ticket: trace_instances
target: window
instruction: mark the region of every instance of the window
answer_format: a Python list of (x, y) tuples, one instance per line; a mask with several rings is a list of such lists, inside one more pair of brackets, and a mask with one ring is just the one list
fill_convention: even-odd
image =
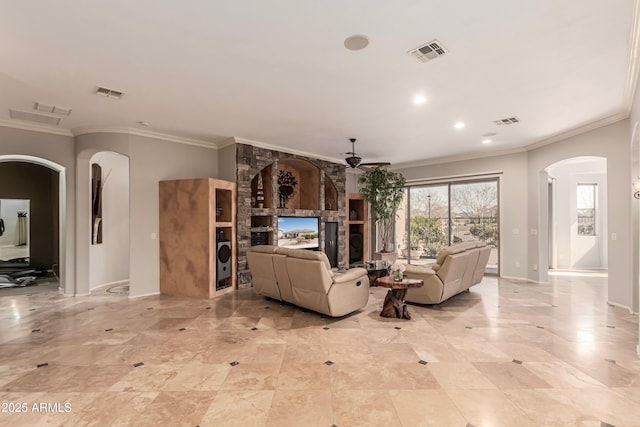
[(579, 236), (595, 236), (596, 200), (597, 188), (597, 184), (577, 184), (577, 206), (577, 228)]
[(399, 260), (418, 265), (433, 263), (433, 260), (442, 248), (451, 244), (471, 240), (481, 240), (492, 247), (488, 271), (498, 274), (498, 251), (499, 241), (498, 224), (498, 181), (495, 179), (451, 182), (428, 185), (407, 186), (403, 202), (397, 212), (395, 242), (396, 240)]

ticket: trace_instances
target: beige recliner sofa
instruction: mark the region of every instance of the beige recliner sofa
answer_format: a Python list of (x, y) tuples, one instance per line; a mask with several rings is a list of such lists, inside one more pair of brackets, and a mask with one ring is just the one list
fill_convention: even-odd
[(405, 298), (406, 301), (423, 304), (438, 304), (459, 293), (464, 291), (481, 282), (489, 257), (491, 249), (482, 242), (477, 241), (461, 242), (445, 248), (438, 253), (435, 264), (427, 266), (406, 265), (405, 277), (424, 281), (424, 286), (419, 288), (408, 288)]
[(328, 257), (322, 252), (290, 249), (267, 245), (253, 246), (247, 253), (247, 259), (252, 278), (252, 283), (256, 293), (287, 302), (334, 317), (342, 316), (363, 308), (367, 304), (369, 295), (369, 280), (365, 268), (355, 268), (340, 272), (332, 272)]

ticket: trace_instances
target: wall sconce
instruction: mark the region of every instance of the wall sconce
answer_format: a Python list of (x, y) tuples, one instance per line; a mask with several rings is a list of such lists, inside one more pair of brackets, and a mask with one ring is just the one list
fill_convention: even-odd
[(640, 177), (632, 182), (632, 185), (634, 190), (634, 194), (633, 194), (636, 199), (640, 199)]

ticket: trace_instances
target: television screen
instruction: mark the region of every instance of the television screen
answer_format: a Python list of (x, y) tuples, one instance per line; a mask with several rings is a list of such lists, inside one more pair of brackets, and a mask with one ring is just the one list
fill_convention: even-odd
[(318, 238), (319, 234), (319, 217), (278, 217), (278, 246), (283, 247), (297, 249), (319, 249), (319, 244)]

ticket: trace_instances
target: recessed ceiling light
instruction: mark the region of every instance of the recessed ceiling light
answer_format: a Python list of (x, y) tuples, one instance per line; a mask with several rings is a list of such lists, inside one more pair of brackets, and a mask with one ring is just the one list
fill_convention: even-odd
[(424, 96), (420, 95), (416, 95), (413, 100), (413, 103), (417, 105), (423, 104), (426, 103), (427, 99)]
[(457, 129), (461, 129), (465, 127), (465, 124), (461, 122), (458, 122), (454, 124), (454, 128)]
[(482, 144), (489, 144), (493, 141), (491, 139), (487, 138), (486, 138), (482, 140)]
[(354, 35), (345, 39), (344, 44), (345, 48), (354, 51), (361, 50), (367, 47), (369, 43), (369, 39), (363, 35)]

